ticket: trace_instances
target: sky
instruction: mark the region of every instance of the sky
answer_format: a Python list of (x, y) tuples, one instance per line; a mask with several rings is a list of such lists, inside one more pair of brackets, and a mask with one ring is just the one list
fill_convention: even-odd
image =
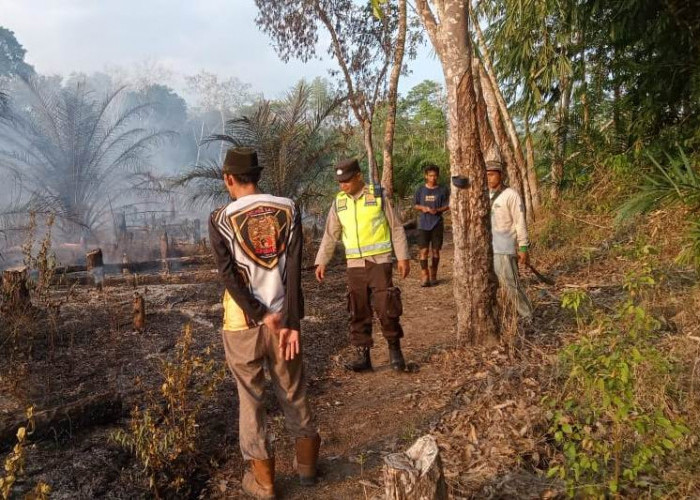
[[(324, 59), (303, 63), (296, 60), (286, 64), (279, 59), (265, 34), (259, 31), (254, 22), (256, 7), (252, 0), (0, 0), (0, 25), (11, 30), (27, 51), (26, 60), (38, 73), (67, 75), (73, 72), (89, 73), (117, 68), (148, 68), (163, 75), (169, 85), (185, 95), (184, 76), (198, 73), (202, 70), (216, 74), (222, 79), (234, 76), (251, 85), (253, 90), (271, 98), (279, 96), (300, 79), (327, 75), (328, 68), (335, 67), (335, 62), (324, 52)], [(443, 81), (440, 65), (428, 46), (420, 49), (419, 58), (409, 64), (413, 74), (402, 78), (399, 91), (403, 93), (424, 79)]]

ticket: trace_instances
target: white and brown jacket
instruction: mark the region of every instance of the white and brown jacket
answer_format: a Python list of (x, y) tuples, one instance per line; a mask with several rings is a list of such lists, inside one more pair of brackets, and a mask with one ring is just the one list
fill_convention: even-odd
[(255, 194), (242, 197), (212, 212), (209, 223), (209, 236), (221, 279), (225, 285), (224, 304), (224, 329), (236, 331), (251, 328), (261, 323), (267, 312), (282, 312), (282, 327), (298, 330), (304, 314), (303, 297), (301, 287), (301, 264), (303, 241), (300, 212), (292, 200), (265, 194)]
[(529, 245), (524, 208), (520, 197), (514, 189), (506, 187), (500, 192), (490, 192), (490, 197), (492, 201), (491, 216), (493, 250), (494, 254), (502, 254), (515, 255), (519, 247)]

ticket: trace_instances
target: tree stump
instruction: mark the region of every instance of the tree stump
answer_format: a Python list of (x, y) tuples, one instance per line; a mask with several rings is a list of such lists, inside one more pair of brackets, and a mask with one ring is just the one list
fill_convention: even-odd
[(102, 250), (99, 248), (92, 250), (86, 254), (87, 271), (92, 277), (97, 288), (102, 289), (104, 278), (104, 270)]
[(126, 252), (124, 252), (122, 258), (122, 263), (121, 270), (122, 274), (129, 274), (130, 272), (130, 265), (128, 256)]
[(138, 293), (134, 293), (133, 308), (133, 325), (135, 330), (139, 332), (143, 331), (145, 327), (145, 301), (143, 297)]
[(2, 280), (2, 289), (4, 301), (2, 307), (2, 311), (8, 313), (23, 312), (31, 308), (31, 303), (29, 291), (27, 285), (28, 271), (26, 266), (17, 266), (3, 271)]
[(169, 270), (169, 264), (167, 259), (169, 255), (169, 245), (167, 232), (164, 231), (160, 238), (160, 254), (163, 264), (163, 269), (166, 274)]
[(385, 464), (383, 468), (385, 485), (385, 499), (390, 500), (447, 500), (447, 488), (444, 478), (439, 451), (435, 438), (429, 434), (420, 438), (404, 453), (396, 453), (388, 455), (384, 458)]
[(201, 238), (201, 224), (200, 219), (194, 219), (193, 224), (193, 243), (198, 244)]

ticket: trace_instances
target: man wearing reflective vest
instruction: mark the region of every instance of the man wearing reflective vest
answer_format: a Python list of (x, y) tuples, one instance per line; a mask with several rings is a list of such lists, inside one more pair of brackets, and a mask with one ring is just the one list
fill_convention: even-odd
[(335, 174), (341, 190), (336, 196), (327, 218), (324, 234), (316, 258), (316, 278), (320, 282), (324, 279), (326, 266), (332, 257), (336, 242), (342, 238), (347, 264), (348, 306), (350, 313), (350, 341), (356, 352), (354, 359), (346, 364), (347, 369), (357, 372), (373, 370), (369, 351), (373, 344), (372, 333), (373, 309), (377, 313), (383, 334), (388, 342), (391, 368), (397, 371), (404, 371), (406, 367), (399, 340), (404, 336), (400, 321), (402, 307), (400, 291), (392, 282), (392, 246), (398, 260), (398, 269), (402, 278), (407, 278), (410, 269), (408, 247), (403, 226), (396, 214), (390, 201), (370, 185), (365, 184), (358, 162), (354, 159), (340, 162), (336, 167)]

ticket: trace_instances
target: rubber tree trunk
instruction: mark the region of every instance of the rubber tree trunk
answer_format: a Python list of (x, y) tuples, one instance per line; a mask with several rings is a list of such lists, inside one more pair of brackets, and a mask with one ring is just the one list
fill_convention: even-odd
[[(536, 176), (530, 176), (527, 170), (527, 165), (516, 129), (512, 118), (508, 110), (506, 102), (500, 90), (487, 45), (479, 24), (476, 20), (473, 24), (477, 39), (479, 50), (484, 68), (494, 93), (498, 107), (512, 147), (521, 177), (529, 185), (527, 189), (524, 189), (524, 199), (529, 216), (528, 220), (532, 221), (535, 217), (535, 213), (539, 208), (539, 198), (532, 195), (538, 191), (536, 183)], [(472, 11), (472, 19), (476, 18)]]
[(394, 60), (390, 76), (388, 93), (387, 98), (388, 105), (385, 129), (383, 151), (383, 164), (382, 179), (381, 183), (385, 192), (389, 197), (393, 196), (393, 147), (395, 130), (397, 103), (397, 93), (399, 80), (403, 63), (407, 26), (407, 9), (406, 4), (407, 0), (398, 0), (398, 14), (399, 20), (397, 37)]
[(501, 152), (490, 123), (487, 108), (487, 104), (485, 100), (479, 73), (479, 64), (478, 59), (472, 59), (472, 71), (474, 82), (474, 86), (477, 104), (477, 119), (480, 144), (485, 162), (492, 161), (502, 161)]
[[(489, 80), (481, 64), (479, 59), (474, 59), (473, 63), (476, 67), (480, 76), (480, 82), (486, 109), (491, 127), (494, 133), (496, 143), (501, 154), (501, 158), (506, 168), (509, 186), (517, 191), (523, 200), (527, 200), (527, 195), (529, 191), (527, 183), (523, 182), (520, 169), (518, 167), (517, 162), (500, 114), (498, 108), (494, 93)], [(525, 209), (529, 212), (527, 205)]]
[(426, 0), (416, 0), (416, 7), (442, 65), (448, 98), (449, 144), (451, 175), (468, 179), (467, 187), (453, 189), (450, 203), (453, 225), (454, 253), (454, 294), (457, 313), (457, 337), (462, 343), (493, 344), (498, 338), (497, 280), (494, 272), (490, 225), (490, 208), (483, 155), (481, 149), (477, 127), (476, 98), (471, 67), (472, 54), (469, 33), (469, 21), (468, 4), (463, 0), (446, 0), (439, 5), (439, 22)]

